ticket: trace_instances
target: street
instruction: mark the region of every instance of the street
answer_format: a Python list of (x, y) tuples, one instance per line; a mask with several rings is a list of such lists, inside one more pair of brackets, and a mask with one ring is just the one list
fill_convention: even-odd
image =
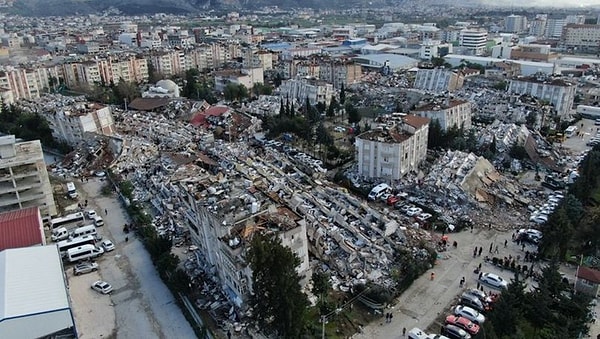
[[(127, 215), (116, 196), (102, 196), (100, 192), (105, 182), (92, 177), (90, 181), (82, 184), (81, 200), (88, 199), (90, 203), (89, 208), (93, 208), (104, 218), (105, 226), (97, 229), (103, 238), (112, 240), (116, 247), (114, 251), (105, 254), (97, 260), (100, 267), (100, 271), (76, 277), (72, 277), (72, 270), (68, 268), (68, 276), (76, 324), (80, 338), (94, 338), (107, 337), (114, 333), (117, 338), (196, 338), (195, 333), (177, 305), (173, 296), (158, 275), (143, 244), (135, 238), (133, 233), (128, 234), (128, 242), (123, 231), (123, 224), (129, 223)], [(91, 282), (102, 279), (110, 283), (114, 289), (110, 296), (98, 294), (90, 289)]]

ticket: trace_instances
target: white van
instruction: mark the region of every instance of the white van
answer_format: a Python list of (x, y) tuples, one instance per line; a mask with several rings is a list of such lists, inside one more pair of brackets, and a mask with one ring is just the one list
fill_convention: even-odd
[(409, 331), (408, 331), (407, 335), (408, 339), (427, 339), (429, 335), (422, 330), (418, 328), (414, 328)]
[(67, 189), (67, 193), (68, 197), (72, 199), (76, 199), (78, 196), (78, 194), (75, 186), (73, 182), (68, 182), (66, 185)]
[(69, 233), (67, 229), (65, 227), (62, 227), (52, 230), (51, 239), (54, 242), (63, 240), (68, 238), (69, 237)]
[(71, 262), (76, 262), (82, 260), (98, 257), (104, 253), (103, 249), (102, 249), (90, 244), (86, 244), (88, 245), (83, 245), (78, 247), (69, 249), (67, 252), (67, 259)]
[(77, 228), (76, 229), (72, 231), (71, 236), (74, 238), (80, 237), (85, 235), (89, 235), (96, 236), (97, 232), (96, 230), (96, 226), (92, 224), (93, 225), (88, 225)]
[(94, 220), (94, 224), (97, 228), (98, 227), (104, 226), (104, 222), (102, 218), (100, 216), (96, 215), (93, 219)]
[(390, 186), (384, 183), (381, 183), (373, 188), (370, 192), (368, 196), (369, 201), (370, 200), (378, 200), (382, 196), (387, 193), (391, 193), (392, 189)]

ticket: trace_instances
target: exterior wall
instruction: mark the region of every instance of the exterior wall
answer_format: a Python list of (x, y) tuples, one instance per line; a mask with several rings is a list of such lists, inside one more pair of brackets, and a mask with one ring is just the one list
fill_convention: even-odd
[(581, 278), (578, 278), (574, 287), (577, 292), (580, 292), (590, 296), (594, 298), (598, 295), (598, 289), (600, 285), (591, 282)]
[(447, 108), (435, 107), (429, 110), (417, 110), (410, 113), (420, 116), (426, 117), (432, 120), (438, 120), (443, 130), (447, 130), (453, 126), (461, 127), (462, 126), (466, 129), (471, 128), (472, 124), (471, 120), (472, 112), (471, 103), (467, 102), (457, 104)]
[(0, 212), (37, 206), (43, 218), (53, 216), (57, 214), (57, 210), (54, 201), (52, 190), (47, 172), (40, 141), (39, 140), (17, 143), (13, 135), (0, 137)]
[(438, 92), (447, 91), (453, 91), (461, 87), (462, 87), (462, 76), (448, 70), (442, 69), (419, 69), (416, 76), (414, 87), (420, 89)]
[(389, 143), (357, 137), (356, 142), (357, 156), (359, 173), (364, 176), (371, 178), (384, 178), (392, 180), (399, 180), (407, 173), (417, 169), (419, 164), (425, 159), (427, 150), (428, 129), (428, 125), (418, 130), (414, 134), (404, 141), (396, 143)]
[(96, 133), (109, 136), (114, 134), (115, 130), (114, 121), (109, 106), (98, 109), (92, 109), (86, 113), (82, 114), (69, 111), (45, 112), (44, 116), (52, 130), (52, 134), (56, 138), (64, 141), (71, 145), (75, 145), (84, 139), (84, 133), (89, 132)]
[(576, 48), (585, 51), (596, 51), (600, 50), (600, 25), (590, 25), (568, 24), (563, 28), (561, 40), (565, 48)]
[(460, 31), (460, 35), (459, 40), (460, 46), (466, 47), (472, 54), (477, 55), (482, 55), (485, 51), (486, 46), (487, 42), (487, 31), (483, 30), (475, 30), (465, 29)]
[(538, 82), (517, 80), (511, 80), (509, 86), (508, 91), (512, 93), (523, 94), (528, 94), (536, 98), (547, 101), (553, 104), (558, 115), (563, 116), (570, 114), (575, 96), (576, 86), (572, 85), (561, 86)]
[(311, 82), (304, 80), (288, 80), (283, 82), (279, 88), (280, 94), (283, 97), (295, 98), (299, 102), (304, 103), (307, 97), (312, 106), (319, 102), (329, 105), (334, 92), (332, 84), (326, 83), (321, 83)]

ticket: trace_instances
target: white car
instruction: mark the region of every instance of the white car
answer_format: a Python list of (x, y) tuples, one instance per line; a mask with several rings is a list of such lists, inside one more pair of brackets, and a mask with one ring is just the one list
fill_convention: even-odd
[(89, 218), (87, 219), (93, 220), (97, 215), (96, 211), (94, 210), (86, 210), (85, 213), (86, 218)]
[(78, 264), (74, 266), (73, 271), (74, 275), (78, 276), (79, 275), (96, 271), (98, 270), (98, 264), (94, 262), (84, 262)]
[(91, 285), (91, 287), (92, 289), (100, 293), (104, 294), (108, 294), (112, 292), (113, 288), (110, 284), (104, 281), (100, 280), (95, 282)]
[(432, 214), (428, 213), (421, 213), (421, 214), (417, 216), (417, 220), (421, 221), (425, 221), (432, 217)]
[(406, 213), (409, 216), (415, 216), (420, 214), (424, 211), (420, 208), (418, 207), (412, 207), (407, 210)]
[(508, 284), (508, 282), (501, 277), (495, 274), (491, 273), (483, 273), (480, 279), (479, 279), (481, 282), (486, 284), (492, 287), (499, 288), (507, 288)]
[(454, 308), (454, 314), (460, 316), (464, 317), (479, 325), (483, 324), (485, 321), (485, 316), (480, 313), (474, 309), (467, 306), (466, 306), (459, 305)]
[(107, 239), (108, 240), (103, 240), (101, 243), (101, 245), (105, 252), (109, 252), (115, 249), (115, 248), (114, 244), (111, 241)]

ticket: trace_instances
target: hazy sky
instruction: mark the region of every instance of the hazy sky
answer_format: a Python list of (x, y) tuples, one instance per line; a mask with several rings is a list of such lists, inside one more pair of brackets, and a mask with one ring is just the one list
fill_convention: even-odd
[[(508, 7), (512, 5), (516, 7), (538, 6), (559, 7), (571, 7), (594, 6), (600, 6), (600, 0), (528, 0), (524, 1), (510, 0), (502, 3), (502, 6)], [(490, 4), (497, 4), (497, 0), (483, 0), (482, 2)]]

